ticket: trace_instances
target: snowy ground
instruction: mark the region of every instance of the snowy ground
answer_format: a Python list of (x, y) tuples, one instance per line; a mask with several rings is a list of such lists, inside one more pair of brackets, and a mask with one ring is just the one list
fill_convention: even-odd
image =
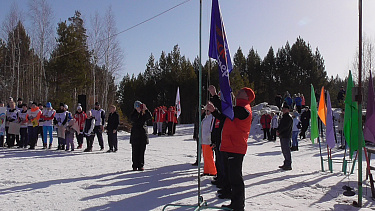
[[(115, 153), (106, 153), (99, 151), (97, 140), (94, 141), (94, 151), (90, 153), (84, 153), (80, 150), (70, 152), (51, 150), (42, 150), (40, 139), (37, 149), (32, 151), (21, 149), (0, 149), (0, 202), (0, 210), (130, 210), (135, 211), (162, 210), (163, 206), (169, 203), (188, 204), (197, 204), (197, 169), (191, 165), (195, 160), (196, 142), (192, 139), (193, 125), (178, 125), (176, 135), (171, 137), (165, 136), (159, 137), (150, 135), (150, 144), (147, 146), (145, 172), (131, 171), (131, 147), (129, 143), (129, 134), (124, 132), (119, 133), (119, 151)], [(243, 174), (246, 187), (246, 210), (359, 210), (350, 204), (358, 199), (357, 195), (352, 197), (344, 196), (342, 186), (346, 185), (357, 187), (357, 164), (354, 173), (348, 177), (341, 172), (341, 163), (334, 163), (332, 172), (321, 172), (318, 144), (312, 145), (309, 139), (300, 141), (300, 151), (292, 153), (293, 165), (293, 171), (282, 171), (277, 168), (282, 164), (283, 158), (281, 154), (279, 141), (273, 142), (263, 141), (259, 130), (253, 129), (248, 143), (249, 147), (244, 161)], [(210, 177), (202, 177), (202, 196), (209, 206), (220, 206), (230, 201), (217, 199), (216, 188), (210, 184)], [(362, 211), (375, 209), (375, 202), (370, 198), (371, 192), (366, 181), (363, 190), (364, 195)], [(333, 154), (334, 158), (342, 159), (343, 151), (334, 149)], [(256, 129), (256, 121), (252, 125)], [(329, 166), (325, 162), (325, 170)], [(323, 150), (325, 157), (327, 150)]]

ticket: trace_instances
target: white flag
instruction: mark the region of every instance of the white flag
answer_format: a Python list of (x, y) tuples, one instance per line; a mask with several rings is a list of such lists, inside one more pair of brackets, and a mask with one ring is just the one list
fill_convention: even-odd
[(181, 107), (180, 98), (179, 87), (178, 87), (176, 97), (176, 102), (175, 100), (176, 107), (177, 117), (178, 119), (181, 113)]

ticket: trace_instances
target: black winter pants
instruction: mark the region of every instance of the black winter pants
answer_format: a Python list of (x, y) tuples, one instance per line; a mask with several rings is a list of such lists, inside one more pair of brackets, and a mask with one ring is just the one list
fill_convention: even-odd
[(114, 134), (113, 131), (108, 131), (108, 142), (110, 150), (115, 150), (116, 152), (118, 148), (117, 147), (118, 143), (117, 136), (117, 130)]
[(269, 139), (271, 139), (270, 132), (270, 128), (263, 128), (264, 138), (265, 139), (271, 140)]
[(292, 162), (290, 146), (291, 138), (280, 138), (281, 147), (282, 153), (284, 157), (285, 161), (284, 159), (284, 166), (289, 167), (291, 166)]
[(143, 168), (144, 164), (144, 157), (146, 148), (146, 144), (132, 144), (132, 168), (134, 169), (139, 168)]
[(242, 154), (223, 152), (224, 157), (226, 165), (225, 167), (226, 169), (226, 173), (229, 183), (232, 195), (231, 200), (231, 204), (235, 211), (236, 210), (243, 210), (244, 208), (245, 196), (245, 188), (243, 179), (242, 174), (242, 167), (244, 155)]
[(94, 133), (96, 134), (99, 144), (100, 147), (103, 148), (104, 148), (103, 139), (101, 128), (101, 126), (95, 126), (94, 129)]

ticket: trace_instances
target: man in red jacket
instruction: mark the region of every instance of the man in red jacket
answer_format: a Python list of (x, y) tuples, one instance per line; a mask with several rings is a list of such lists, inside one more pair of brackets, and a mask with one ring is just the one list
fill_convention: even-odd
[(245, 87), (240, 90), (236, 96), (236, 105), (233, 109), (234, 113), (234, 119), (231, 120), (219, 112), (212, 103), (208, 102), (207, 109), (217, 118), (224, 122), (222, 133), (222, 140), (220, 148), (224, 155), (225, 168), (226, 176), (223, 189), (219, 193), (219, 198), (231, 198), (231, 204), (227, 205), (223, 205), (223, 207), (227, 207), (237, 211), (244, 211), (245, 189), (242, 174), (242, 165), (244, 156), (247, 150), (247, 142), (250, 131), (252, 119), (252, 113), (250, 103), (255, 99), (255, 95), (252, 89)]
[(271, 140), (270, 130), (270, 126), (271, 120), (272, 118), (270, 114), (269, 115), (267, 111), (261, 116), (260, 123), (261, 123), (264, 135), (264, 140), (266, 139)]

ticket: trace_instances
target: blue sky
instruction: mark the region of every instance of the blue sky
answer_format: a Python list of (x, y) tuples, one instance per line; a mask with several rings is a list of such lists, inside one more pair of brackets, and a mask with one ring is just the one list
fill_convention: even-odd
[[(229, 45), (232, 56), (240, 46), (246, 56), (250, 48), (255, 47), (262, 59), (267, 53), (271, 45), (275, 52), (288, 41), (291, 45), (299, 35), (312, 46), (314, 50), (317, 46), (325, 60), (326, 70), (329, 76), (338, 74), (343, 78), (348, 74), (348, 70), (352, 69), (352, 65), (358, 44), (358, 1), (354, 0), (265, 0), (219, 0)], [(199, 0), (192, 0), (151, 21), (119, 35), (118, 38), (125, 55), (123, 67), (119, 73), (120, 78), (127, 73), (132, 74), (137, 74), (144, 71), (146, 64), (151, 53), (158, 59), (162, 51), (170, 52), (174, 45), (178, 44), (182, 54), (193, 61), (199, 52)], [(96, 10), (103, 16), (106, 10), (111, 4), (119, 31), (126, 29), (172, 7), (185, 0), (75, 0), (49, 1), (55, 15), (54, 23), (66, 20), (73, 15), (75, 10), (80, 10), (84, 18), (87, 22)], [(363, 1), (363, 32), (372, 40), (375, 34), (375, 1)], [(211, 1), (203, 0), (202, 33), (202, 61), (207, 60), (208, 48)], [(2, 23), (10, 8), (13, 1), (1, 0), (0, 13), (0, 23)], [(26, 27), (30, 27), (27, 21), (28, 0), (14, 0), (25, 15)]]

